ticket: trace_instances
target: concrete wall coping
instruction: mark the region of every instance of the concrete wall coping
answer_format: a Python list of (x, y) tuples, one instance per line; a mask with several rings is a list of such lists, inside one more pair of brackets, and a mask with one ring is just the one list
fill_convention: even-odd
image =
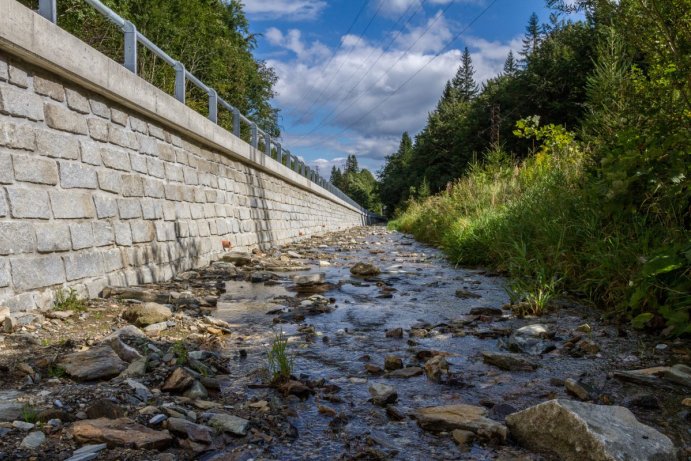
[(172, 130), (185, 135), (208, 147), (260, 170), (280, 178), (291, 184), (362, 214), (359, 210), (322, 187), (293, 171), (177, 100), (77, 38), (14, 0), (0, 0), (0, 48), (18, 56), (33, 64), (39, 66), (141, 114)]

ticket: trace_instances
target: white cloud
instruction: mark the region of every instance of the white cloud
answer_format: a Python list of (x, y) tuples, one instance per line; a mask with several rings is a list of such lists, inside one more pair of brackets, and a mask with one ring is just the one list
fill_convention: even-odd
[[(319, 42), (306, 43), (297, 31), (282, 32), (271, 28), (266, 34), (267, 40), (294, 53), (295, 59), (274, 58), (267, 61), (278, 75), (276, 103), (293, 122), (294, 126), (284, 134), (283, 144), (296, 152), (319, 152), (318, 157), (327, 161), (327, 152), (339, 159), (351, 153), (357, 154), (361, 164), (376, 171), (385, 157), (396, 149), (404, 130), (414, 135), (424, 126), (429, 112), (436, 106), (445, 84), (455, 73), (460, 61), (462, 43), (429, 61), (445, 47), (453, 32), (445, 18), (440, 17), (437, 25), (444, 25), (430, 32), (438, 42), (434, 45), (424, 37), (408, 53), (404, 52), (426, 26), (409, 29), (393, 49), (384, 51), (382, 45), (351, 34), (341, 39), (344, 44), (330, 60), (328, 54), (319, 54), (320, 59), (314, 59), (315, 55), (326, 51)], [(465, 41), (470, 50), (478, 81), (482, 82), (500, 73), (509, 50), (520, 50), (520, 37), (505, 43), (470, 36)], [(325, 177), (336, 159), (321, 163), (320, 169)], [(330, 117), (312, 133), (305, 135), (330, 112)], [(296, 125), (298, 119), (305, 124), (303, 129)], [(418, 75), (402, 86), (418, 70)], [(304, 135), (296, 134), (300, 130)]]
[(395, 42), (402, 49), (406, 49), (410, 48), (412, 52), (426, 52), (428, 51), (436, 53), (443, 49), (453, 35), (448, 23), (440, 10), (434, 16), (429, 18), (426, 23), (417, 27), (408, 26), (408, 32), (395, 35)]
[(243, 0), (245, 12), (257, 19), (275, 19), (279, 18), (283, 20), (308, 20), (315, 19), (327, 5), (325, 0)]

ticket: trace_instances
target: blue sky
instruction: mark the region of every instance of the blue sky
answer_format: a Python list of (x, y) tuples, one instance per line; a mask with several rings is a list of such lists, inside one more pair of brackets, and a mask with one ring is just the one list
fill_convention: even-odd
[(381, 166), (385, 156), (396, 150), (402, 131), (414, 134), (424, 126), (428, 113), (436, 105), (445, 84), (456, 72), (461, 52), (466, 45), (470, 50), (478, 81), (484, 81), (500, 72), (509, 50), (519, 51), (528, 18), (534, 11), (545, 23), (550, 16), (543, 0), (243, 0), (252, 31), (259, 35), (256, 56), (266, 61), (277, 73), (275, 105), (281, 109), (282, 144), (328, 176), (332, 165), (342, 165), (347, 154), (357, 154), (360, 165), (376, 172)]

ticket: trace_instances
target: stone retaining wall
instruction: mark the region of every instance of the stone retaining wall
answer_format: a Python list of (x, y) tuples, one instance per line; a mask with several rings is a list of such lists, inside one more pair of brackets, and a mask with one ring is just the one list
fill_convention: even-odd
[(51, 307), (56, 287), (75, 287), (81, 294), (95, 297), (105, 285), (130, 285), (170, 279), (176, 272), (205, 265), (222, 253), (221, 239), (229, 239), (237, 249), (275, 245), (320, 232), (331, 231), (363, 224), (362, 215), (322, 188), (319, 193), (221, 152), (119, 104), (0, 49), (0, 303), (15, 311)]

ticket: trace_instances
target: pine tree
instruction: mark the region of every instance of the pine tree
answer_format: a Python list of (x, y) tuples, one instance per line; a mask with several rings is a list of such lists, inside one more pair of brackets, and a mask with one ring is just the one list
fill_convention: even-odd
[(344, 171), (344, 175), (346, 176), (350, 174), (356, 174), (360, 171), (359, 170), (358, 164), (356, 156), (353, 153), (352, 155), (348, 155), (346, 162)]
[(468, 49), (466, 46), (461, 59), (461, 63), (451, 83), (460, 101), (468, 102), (473, 99), (479, 93), (479, 88), (474, 79), (474, 69), (472, 65), (472, 60)]
[(521, 53), (524, 63), (528, 59), (533, 52), (538, 48), (541, 37), (541, 29), (538, 17), (536, 13), (532, 13), (529, 19), (528, 25), (526, 27), (526, 33), (522, 41), (523, 43), (523, 47)]
[(514, 76), (518, 71), (518, 67), (512, 51), (510, 50), (504, 65), (503, 71), (504, 75), (510, 76)]
[(330, 178), (330, 182), (334, 185), (339, 188), (341, 187), (342, 183), (343, 176), (341, 170), (335, 166), (333, 166), (331, 172)]

